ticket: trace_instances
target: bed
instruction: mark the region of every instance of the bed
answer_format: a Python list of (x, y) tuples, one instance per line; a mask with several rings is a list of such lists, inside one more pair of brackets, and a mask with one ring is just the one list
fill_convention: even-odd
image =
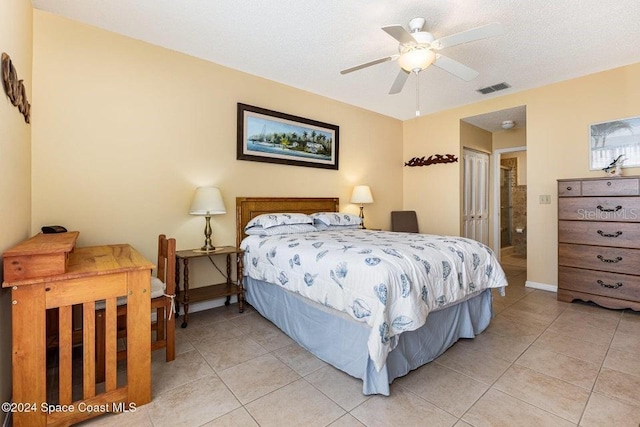
[(321, 231), (305, 229), (294, 234), (247, 235), (244, 229), (269, 216), (281, 219), (283, 214), (300, 213), (308, 215), (320, 212), (334, 213), (337, 221), (349, 214), (338, 214), (338, 198), (236, 198), (237, 244), (243, 251), (245, 297), (248, 303), (303, 347), (319, 358), (352, 376), (363, 380), (363, 393), (389, 395), (389, 386), (393, 380), (435, 359), (460, 338), (473, 338), (488, 326), (492, 316), (492, 288), (497, 288), (502, 295), (507, 284), (505, 275), (491, 250), (479, 242), (458, 237), (366, 230), (349, 227), (331, 226)]

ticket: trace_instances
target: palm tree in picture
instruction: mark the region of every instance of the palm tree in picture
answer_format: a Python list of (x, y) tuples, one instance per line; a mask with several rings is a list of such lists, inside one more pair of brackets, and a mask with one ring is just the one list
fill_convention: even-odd
[(612, 134), (618, 131), (623, 130), (627, 130), (633, 135), (633, 128), (628, 122), (624, 121), (614, 121), (610, 122), (596, 124), (591, 126), (591, 136), (592, 140), (593, 148), (604, 147), (607, 137)]

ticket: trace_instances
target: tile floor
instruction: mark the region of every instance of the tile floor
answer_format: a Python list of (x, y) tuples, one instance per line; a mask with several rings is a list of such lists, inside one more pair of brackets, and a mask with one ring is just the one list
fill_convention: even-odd
[(461, 340), (433, 362), (393, 382), (390, 397), (361, 395), (361, 383), (312, 356), (250, 308), (240, 316), (234, 305), (192, 314), (188, 328), (177, 330), (177, 359), (165, 364), (161, 350), (152, 356), (153, 401), (132, 413), (106, 415), (90, 421), (86, 425), (188, 426), (470, 426), (640, 426), (640, 313), (608, 310), (590, 304), (557, 302), (555, 293), (525, 288), (526, 270), (520, 265), (503, 264), (509, 279), (508, 296), (494, 298), (495, 317), (487, 330), (472, 340)]

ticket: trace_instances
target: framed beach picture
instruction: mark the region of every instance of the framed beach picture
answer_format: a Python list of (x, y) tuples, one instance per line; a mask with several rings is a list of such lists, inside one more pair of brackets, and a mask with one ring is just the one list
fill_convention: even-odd
[(589, 128), (590, 134), (590, 170), (597, 170), (606, 168), (619, 157), (623, 167), (631, 167), (640, 166), (640, 117), (629, 118), (591, 124)]
[(238, 116), (237, 129), (237, 160), (245, 160), (338, 170), (339, 126), (239, 103), (237, 109)]

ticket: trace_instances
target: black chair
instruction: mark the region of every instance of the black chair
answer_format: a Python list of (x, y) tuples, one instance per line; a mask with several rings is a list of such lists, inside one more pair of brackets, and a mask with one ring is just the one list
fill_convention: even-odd
[(391, 211), (391, 231), (398, 232), (405, 232), (418, 233), (419, 231), (416, 212), (414, 211)]

